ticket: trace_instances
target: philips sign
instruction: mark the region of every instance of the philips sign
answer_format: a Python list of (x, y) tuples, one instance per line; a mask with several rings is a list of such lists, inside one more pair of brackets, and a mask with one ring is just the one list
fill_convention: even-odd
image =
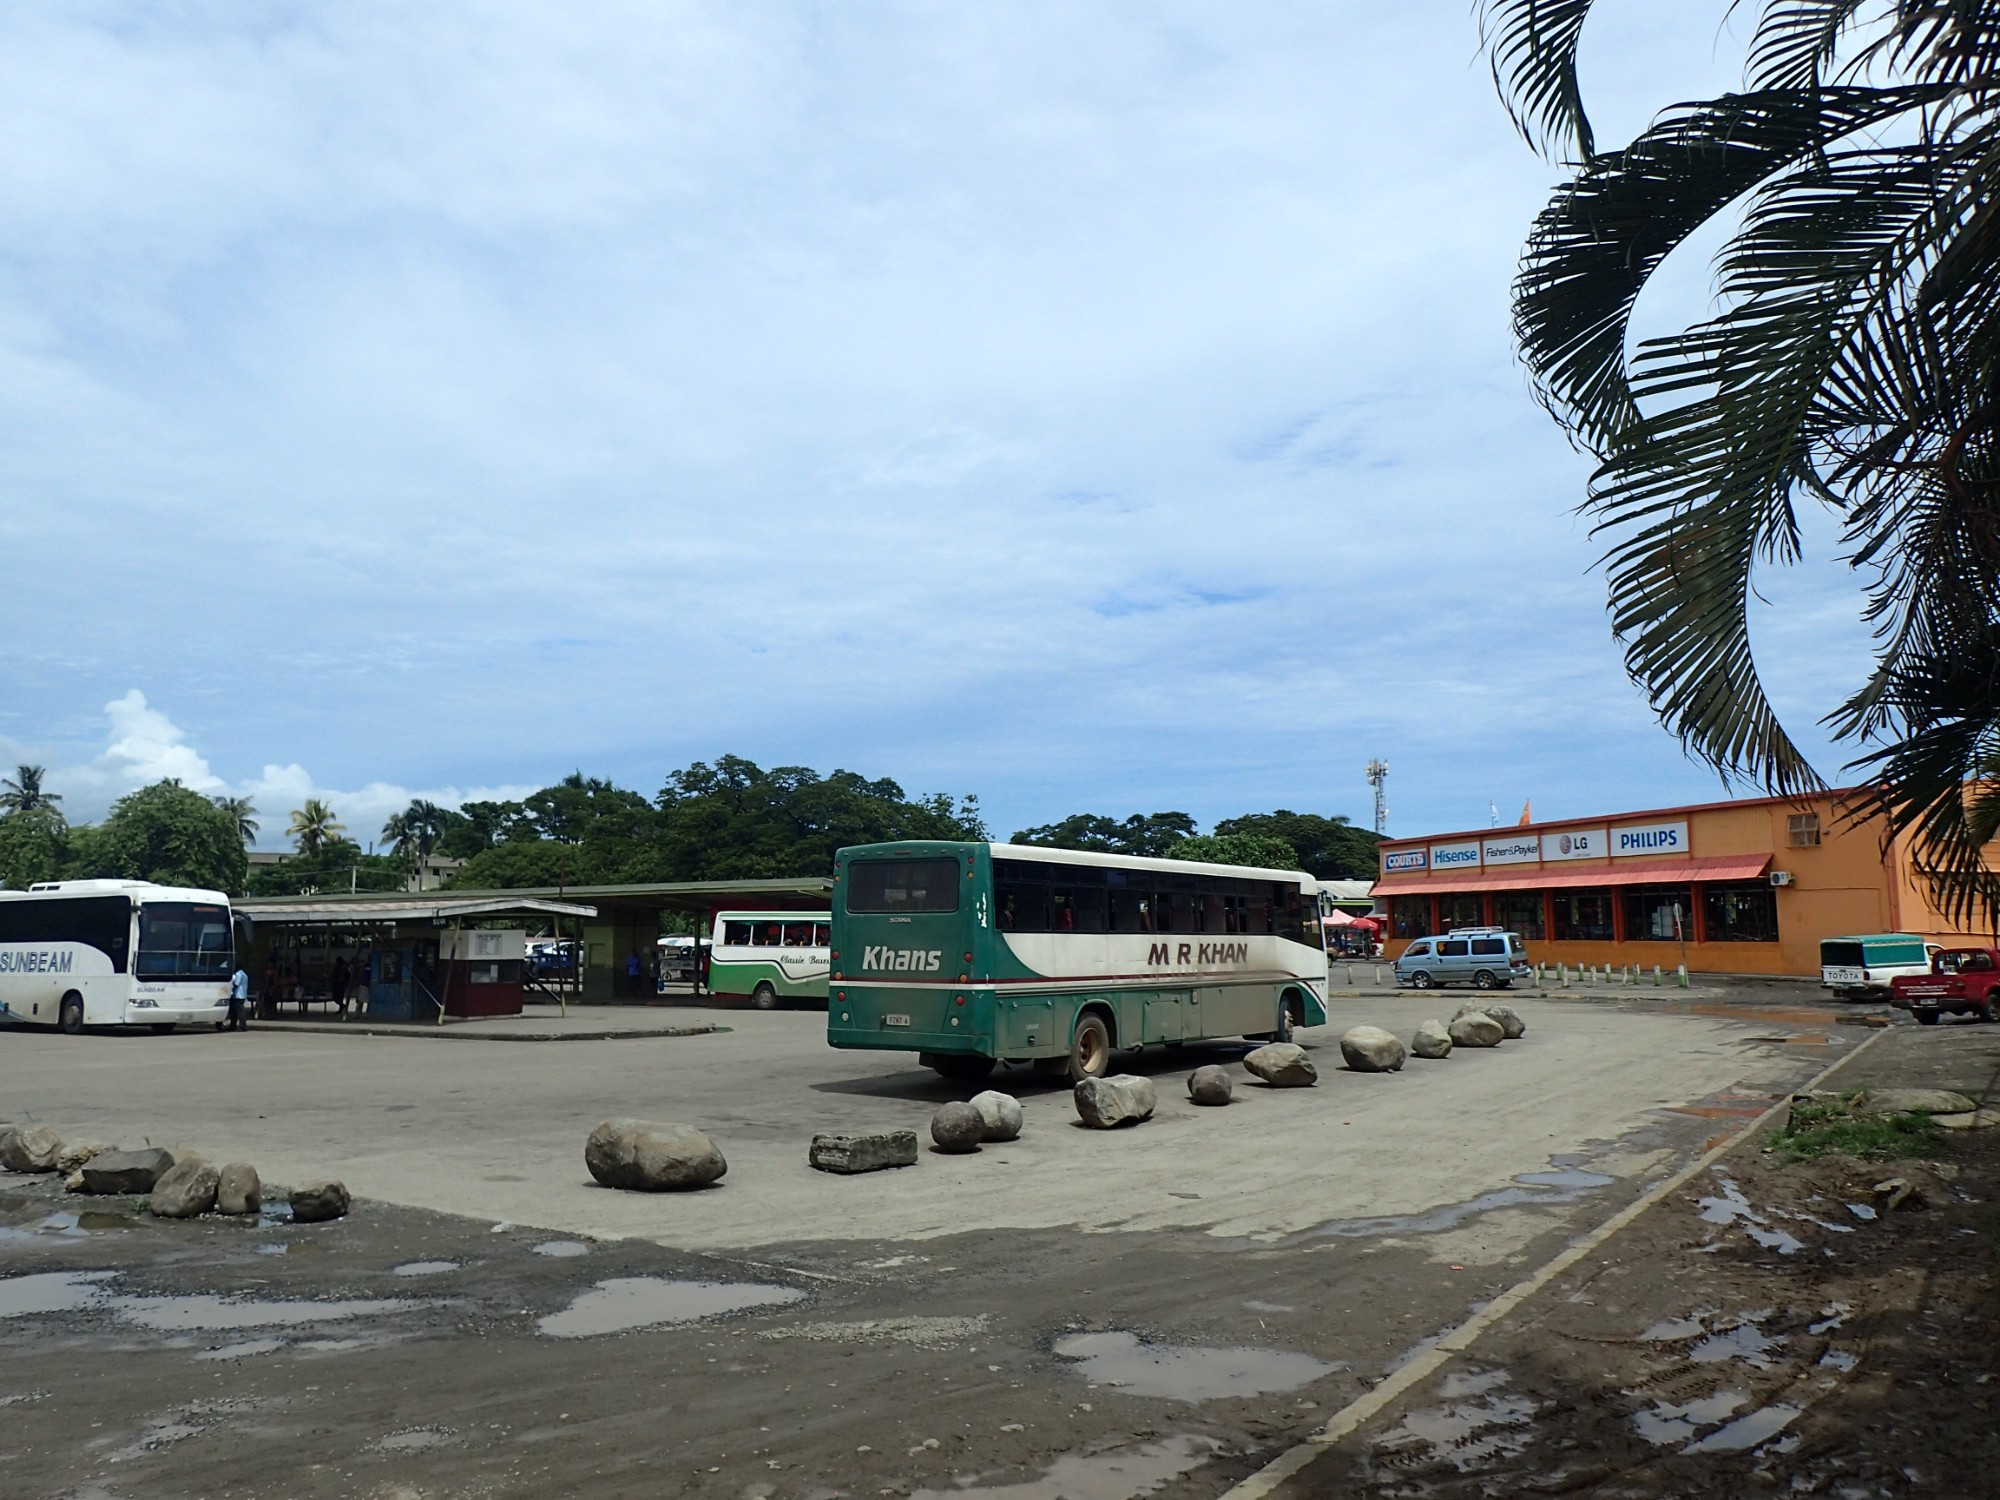
[(1612, 828), (1611, 833), (1611, 854), (1615, 857), (1672, 854), (1686, 854), (1689, 850), (1688, 824), (1684, 819), (1670, 822)]

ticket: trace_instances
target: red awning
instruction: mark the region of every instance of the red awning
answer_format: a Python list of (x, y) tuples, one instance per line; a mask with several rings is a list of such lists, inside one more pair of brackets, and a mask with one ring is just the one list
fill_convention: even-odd
[(1515, 870), (1435, 876), (1409, 875), (1380, 880), (1372, 892), (1377, 897), (1471, 892), (1548, 890), (1660, 884), (1664, 885), (1758, 880), (1768, 871), (1772, 855), (1723, 856), (1666, 862), (1628, 861), (1609, 867), (1599, 865), (1581, 869), (1526, 865)]

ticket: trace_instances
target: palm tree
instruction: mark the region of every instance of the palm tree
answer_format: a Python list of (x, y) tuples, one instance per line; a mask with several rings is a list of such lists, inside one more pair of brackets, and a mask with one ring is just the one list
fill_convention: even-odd
[(448, 825), (449, 817), (443, 809), (428, 800), (416, 799), (402, 812), (391, 816), (383, 827), (381, 836), (387, 846), (404, 857), (420, 880), (423, 864)]
[[(2000, 0), (1738, 0), (1753, 21), (1742, 92), (1670, 108), (1622, 150), (1599, 151), (1579, 87), (1576, 52), (1592, 0), (1485, 0), (1481, 21), (1496, 83), (1529, 145), (1574, 169), (1535, 223), (1515, 287), (1516, 336), (1544, 404), (1599, 462), (1584, 506), (1605, 536), (1614, 632), (1662, 721), (1722, 774), (1793, 794), (1822, 784), (1777, 717), (1754, 661), (1748, 615), (1756, 566), (1800, 558), (1799, 500), (1819, 500), (1843, 520), (1845, 557), (1862, 576), (1875, 645), (1873, 671), (1826, 721), (1838, 739), (1860, 746), (1874, 810), (1896, 831), (1914, 830), (1915, 855), (1953, 916), (2000, 915), (2000, 881), (1980, 860), (1982, 838), (2000, 824), (2000, 796), (1979, 793), (2000, 775), (2000, 90)], [(1634, 300), (1669, 253), (1718, 217), (1734, 229), (1716, 259), (1718, 312), (1679, 332), (1632, 342)]]
[(211, 799), (216, 807), (235, 821), (240, 839), (246, 847), (253, 844), (258, 834), (260, 825), (257, 820), (257, 808), (249, 798), (217, 795)]
[(332, 810), (321, 798), (307, 798), (302, 808), (291, 811), (287, 834), (295, 839), (300, 854), (309, 857), (315, 855), (326, 845), (338, 839), (346, 831)]
[(45, 767), (24, 764), (18, 766), (14, 778), (0, 778), (0, 812), (13, 813), (55, 812), (62, 799), (60, 795), (44, 791)]

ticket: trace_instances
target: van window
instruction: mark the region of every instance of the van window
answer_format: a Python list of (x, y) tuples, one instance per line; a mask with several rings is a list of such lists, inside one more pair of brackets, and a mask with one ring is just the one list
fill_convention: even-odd
[(1526, 951), (1523, 939), (1519, 934), (1510, 934), (1508, 940), (1510, 952), (1517, 956), (1524, 956)]
[(1466, 939), (1449, 939), (1441, 941), (1438, 945), (1438, 954), (1442, 957), (1463, 957), (1468, 955), (1468, 944)]
[(1507, 953), (1507, 945), (1504, 938), (1481, 938), (1471, 940), (1470, 950), (1473, 955), (1488, 956), (1499, 956)]
[(1430, 940), (1423, 940), (1411, 944), (1407, 950), (1405, 956), (1414, 957), (1431, 957), (1432, 949)]
[(750, 946), (752, 925), (748, 920), (731, 920), (724, 923), (723, 943), (728, 946)]

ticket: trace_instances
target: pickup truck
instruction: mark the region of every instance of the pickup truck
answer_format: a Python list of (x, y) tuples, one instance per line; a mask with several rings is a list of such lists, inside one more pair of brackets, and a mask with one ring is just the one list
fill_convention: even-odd
[(1945, 949), (1933, 956), (1929, 975), (1896, 977), (1892, 982), (1892, 1005), (1909, 1010), (1921, 1024), (1936, 1024), (1942, 1014), (1970, 1014), (1986, 1021), (2000, 1020), (2000, 949), (1988, 948)]

